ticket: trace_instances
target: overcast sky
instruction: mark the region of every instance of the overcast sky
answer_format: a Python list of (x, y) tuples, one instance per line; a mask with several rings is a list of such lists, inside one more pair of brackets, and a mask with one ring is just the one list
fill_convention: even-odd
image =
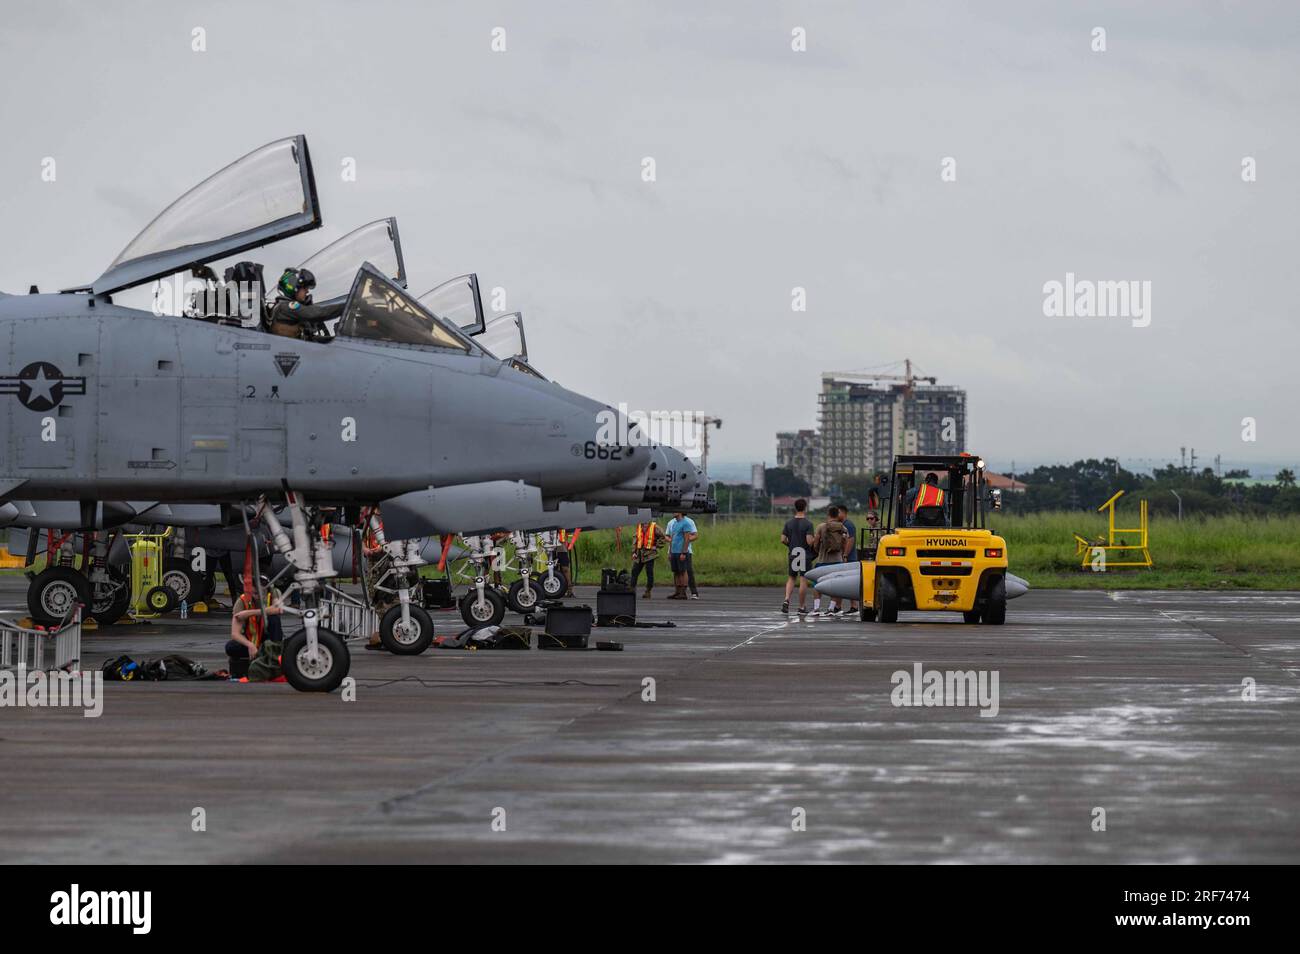
[[(644, 409), (697, 409), (725, 419), (712, 450), (719, 461), (773, 460), (775, 431), (814, 425), (820, 371), (872, 367), (910, 357), (923, 372), (968, 389), (971, 449), (996, 462), (1104, 456), (1163, 460), (1192, 445), (1202, 459), (1290, 461), (1300, 458), (1300, 306), (1294, 286), (1300, 274), (1300, 8), (1292, 3), (984, 3), (378, 3), (172, 3), (40, 3), (6, 9), (0, 40), (0, 291), (51, 290), (92, 281), (158, 210), (210, 173), (268, 140), (305, 132), (315, 161), (325, 227), (259, 253), (273, 273), (365, 221), (397, 215), (414, 292), (471, 269), (525, 313), (531, 354), (543, 372), (591, 396)], [(1043, 285), (1070, 272), (1082, 279), (1151, 281), (1151, 321), (1045, 317)], [(1257, 418), (1258, 442), (1242, 442), (1242, 418)], [(793, 287), (807, 288), (807, 312), (791, 311)], [(356, 158), (357, 181), (340, 181), (343, 157)], [(1242, 159), (1255, 157), (1258, 181), (1242, 182)], [(642, 182), (642, 158), (655, 158), (657, 182)], [(43, 158), (56, 159), (57, 181), (41, 181)], [(943, 158), (956, 159), (956, 182), (941, 181)], [(806, 29), (807, 52), (790, 49), (794, 28)], [(193, 28), (206, 30), (206, 53), (191, 50)], [(491, 51), (493, 28), (505, 28), (506, 52)], [(1093, 52), (1093, 28), (1105, 28), (1106, 52)]]

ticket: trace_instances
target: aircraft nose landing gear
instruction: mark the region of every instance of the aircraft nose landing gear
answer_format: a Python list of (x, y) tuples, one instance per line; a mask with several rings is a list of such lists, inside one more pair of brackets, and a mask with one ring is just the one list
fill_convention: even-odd
[(266, 521), (276, 548), (293, 570), (293, 583), (285, 592), (285, 598), (295, 591), (299, 594), (302, 609), (294, 610), (285, 604), (285, 612), (300, 615), (304, 627), (284, 641), (281, 658), (282, 670), (288, 683), (300, 691), (330, 692), (339, 686), (350, 670), (350, 654), (345, 642), (338, 636), (320, 627), (319, 603), (323, 581), (336, 576), (331, 544), (319, 534), (321, 523), (319, 509), (307, 507), (296, 493), (288, 492), (287, 497), (292, 529), (292, 538), (285, 530), (273, 510), (263, 502), (262, 515)]
[(350, 654), (346, 644), (339, 636), (318, 627), (319, 619), (316, 609), (303, 610), (304, 629), (286, 639), (283, 646), (281, 663), (283, 672), (289, 684), (300, 691), (330, 692), (339, 686), (350, 670)]

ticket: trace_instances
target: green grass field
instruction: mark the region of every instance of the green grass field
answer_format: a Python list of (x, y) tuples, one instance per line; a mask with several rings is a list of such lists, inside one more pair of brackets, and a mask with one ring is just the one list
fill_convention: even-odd
[[(1155, 568), (1114, 569), (1103, 574), (1079, 569), (1072, 533), (1093, 539), (1106, 535), (1106, 521), (1100, 514), (1050, 513), (1021, 516), (996, 516), (992, 527), (1007, 538), (1011, 570), (1039, 588), (1143, 589), (1178, 588), (1217, 589), (1300, 589), (1300, 515), (1264, 519), (1228, 516), (1178, 520), (1152, 517), (1149, 541)], [(785, 579), (785, 552), (779, 540), (784, 518), (720, 518), (715, 525), (709, 517), (696, 518), (701, 534), (695, 545), (696, 576), (700, 585), (780, 585)], [(622, 549), (617, 549), (615, 531), (594, 531), (581, 533), (577, 546), (581, 583), (598, 582), (600, 567), (630, 567), (631, 527), (622, 533)], [(660, 587), (670, 582), (666, 547), (655, 569)], [(17, 574), (22, 570), (4, 570), (0, 575)], [(1136, 516), (1125, 512), (1121, 522)]]
[[(1145, 589), (1149, 588), (1270, 589), (1300, 589), (1300, 515), (1264, 519), (1230, 516), (1177, 520), (1151, 518), (1149, 544), (1155, 568), (1113, 569), (1104, 573), (1080, 570), (1072, 533), (1091, 539), (1106, 536), (1104, 515), (1051, 513), (1020, 516), (995, 516), (991, 527), (1006, 538), (1011, 570), (1041, 588)], [(710, 517), (700, 517), (694, 560), (699, 585), (780, 585), (785, 577), (785, 552), (779, 540), (784, 518), (720, 518), (714, 526)], [(596, 582), (600, 566), (629, 567), (631, 531), (624, 531), (622, 551), (617, 550), (614, 531), (583, 532), (578, 541), (581, 582)], [(665, 548), (656, 568), (661, 584), (669, 579)], [(1137, 522), (1136, 511), (1121, 513), (1120, 522)]]

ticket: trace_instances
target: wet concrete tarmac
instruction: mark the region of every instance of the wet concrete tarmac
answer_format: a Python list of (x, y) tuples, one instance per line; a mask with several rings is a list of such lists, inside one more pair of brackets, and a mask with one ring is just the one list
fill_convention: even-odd
[[(675, 621), (676, 628), (597, 630), (627, 645), (622, 653), (433, 651), (415, 659), (355, 651), (356, 700), (297, 693), (285, 685), (108, 684), (101, 718), (66, 709), (0, 709), (0, 862), (126, 862), (1300, 862), (1300, 593), (1236, 593), (1035, 591), (1012, 604), (1004, 627), (966, 626), (956, 616), (912, 615), (896, 626), (782, 616), (773, 590), (706, 590), (701, 601), (641, 603), (642, 620)], [(220, 666), (228, 617), (101, 629), (84, 641), (87, 664), (125, 653), (141, 659), (175, 651)], [(897, 706), (894, 673), (933, 670), (997, 674), (997, 707)], [(22, 581), (0, 580), (0, 605), (18, 605)], [(436, 614), (439, 631), (456, 631), (459, 617)], [(204, 809), (207, 831), (192, 831), (194, 809)]]

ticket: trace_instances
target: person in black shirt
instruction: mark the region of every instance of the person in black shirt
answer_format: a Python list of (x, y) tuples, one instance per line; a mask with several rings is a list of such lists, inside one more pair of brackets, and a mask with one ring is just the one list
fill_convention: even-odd
[(801, 498), (795, 501), (795, 514), (784, 526), (781, 537), (782, 543), (788, 547), (788, 577), (785, 585), (784, 598), (781, 611), (788, 614), (790, 597), (793, 591), (795, 580), (799, 580), (799, 599), (798, 614), (806, 614), (806, 603), (807, 581), (803, 574), (812, 566), (812, 551), (813, 523), (806, 517), (807, 501)]

